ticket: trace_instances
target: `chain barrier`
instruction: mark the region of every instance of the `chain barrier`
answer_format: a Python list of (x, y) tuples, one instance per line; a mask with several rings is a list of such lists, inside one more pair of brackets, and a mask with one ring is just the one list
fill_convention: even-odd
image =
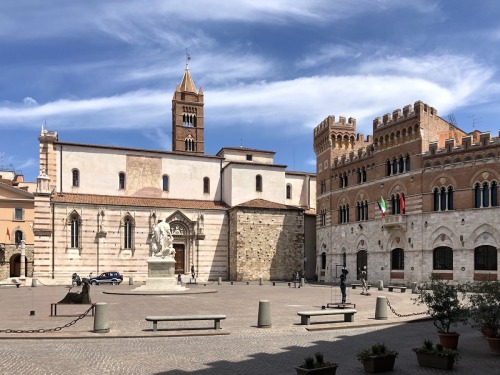
[(405, 314), (401, 314), (397, 313), (393, 307), (391, 305), (389, 301), (390, 300), (386, 298), (387, 304), (390, 309), (396, 316), (401, 317), (415, 316), (428, 314), (428, 311), (421, 312), (415, 313)]
[(62, 326), (57, 327), (48, 329), (40, 329), (20, 330), (10, 329), (0, 330), (0, 333), (37, 333), (56, 332), (62, 330), (63, 328), (67, 328), (73, 325), (78, 321), (82, 319), (94, 308), (95, 304), (92, 304), (90, 308), (75, 319), (72, 321)]

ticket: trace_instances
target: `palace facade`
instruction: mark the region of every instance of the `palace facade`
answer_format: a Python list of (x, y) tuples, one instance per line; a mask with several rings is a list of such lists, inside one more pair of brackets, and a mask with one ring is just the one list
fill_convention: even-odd
[(215, 155), (204, 154), (204, 95), (202, 89), (197, 90), (187, 65), (182, 81), (177, 87), (172, 100), (172, 152), (75, 143), (61, 141), (57, 132), (43, 129), (40, 138), (40, 174), (35, 195), (34, 246), (34, 277), (44, 282), (67, 282), (74, 271), (84, 276), (92, 272), (117, 271), (138, 281), (145, 280), (153, 225), (165, 218), (170, 225), (173, 233), (177, 273), (189, 274), (193, 265), (198, 280), (259, 280), (276, 280), (289, 279), (294, 271), (304, 269), (312, 275), (315, 269), (315, 174), (287, 171), (286, 166), (273, 163), (275, 152), (241, 147), (224, 147)]
[(498, 206), (498, 184), (500, 180), (500, 138), (491, 136), (489, 132), (476, 131), (467, 134), (451, 123), (438, 116), (436, 109), (424, 103), (418, 102), (373, 120), (373, 134), (366, 137), (356, 132), (356, 119), (350, 118), (329, 116), (314, 129), (314, 148), (317, 158), (317, 272), (322, 280), (333, 281), (340, 276), (340, 268), (344, 266), (350, 271), (348, 279), (359, 279), (359, 270), (367, 267), (368, 281), (408, 285), (429, 280), (431, 273), (444, 279), (459, 282), (471, 280), (498, 280), (500, 233), (500, 210)]

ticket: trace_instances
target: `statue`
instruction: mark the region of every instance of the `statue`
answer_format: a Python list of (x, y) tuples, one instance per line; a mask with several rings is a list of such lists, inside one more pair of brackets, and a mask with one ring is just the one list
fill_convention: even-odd
[(163, 220), (154, 226), (152, 240), (150, 256), (153, 255), (158, 257), (162, 257), (169, 256), (174, 257), (175, 253), (173, 246), (173, 237), (169, 225), (164, 218)]

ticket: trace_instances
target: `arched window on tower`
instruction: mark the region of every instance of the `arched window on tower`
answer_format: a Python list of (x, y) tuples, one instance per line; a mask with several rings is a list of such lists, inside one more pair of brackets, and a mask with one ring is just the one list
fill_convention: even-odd
[(194, 140), (190, 137), (185, 139), (185, 151), (189, 151), (190, 152), (194, 151)]
[(162, 189), (164, 192), (168, 192), (169, 190), (169, 176), (167, 175), (163, 175), (162, 178)]
[(77, 169), (73, 169), (72, 172), (72, 186), (74, 187), (78, 187), (79, 185), (80, 180), (79, 177), (79, 170)]
[(209, 194), (210, 192), (210, 179), (208, 177), (204, 177), (203, 180), (203, 190), (204, 194)]
[(119, 189), (125, 189), (125, 173), (121, 172), (119, 174)]
[(286, 199), (292, 199), (292, 188), (291, 184), (287, 184), (286, 187)]
[(258, 192), (262, 192), (263, 188), (262, 183), (262, 177), (261, 175), (257, 175), (256, 178), (256, 191)]

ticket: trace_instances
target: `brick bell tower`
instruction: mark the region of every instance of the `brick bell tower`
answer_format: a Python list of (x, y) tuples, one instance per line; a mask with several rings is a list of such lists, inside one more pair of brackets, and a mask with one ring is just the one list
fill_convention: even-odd
[(199, 154), (204, 154), (204, 96), (201, 86), (198, 93), (188, 68), (189, 56), (188, 54), (184, 75), (181, 84), (177, 86), (172, 101), (172, 151)]

